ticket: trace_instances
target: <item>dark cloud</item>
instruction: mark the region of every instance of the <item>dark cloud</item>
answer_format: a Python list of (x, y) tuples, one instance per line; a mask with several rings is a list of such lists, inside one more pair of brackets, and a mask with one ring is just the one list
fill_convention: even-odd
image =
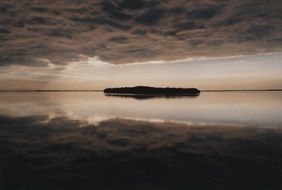
[(15, 0), (6, 1), (0, 0), (0, 65), (20, 64), (25, 65), (45, 65), (47, 59), (55, 64), (65, 64), (69, 62), (79, 60), (81, 56), (97, 56), (101, 59), (113, 63), (124, 63), (162, 59), (179, 59), (191, 56), (215, 56), (245, 54), (260, 51), (280, 51), (282, 45), (281, 41), (282, 29), (282, 2), (274, 0), (237, 0), (211, 0), (187, 1), (177, 0), (173, 1), (147, 0), (74, 0), (70, 1), (64, 0), (57, 1), (53, 0), (44, 1), (36, 0), (32, 1), (26, 0), (19, 1)]

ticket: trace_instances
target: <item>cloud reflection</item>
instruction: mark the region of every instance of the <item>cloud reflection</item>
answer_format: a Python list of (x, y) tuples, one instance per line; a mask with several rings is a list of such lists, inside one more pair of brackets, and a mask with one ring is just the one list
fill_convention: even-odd
[(168, 123), (154, 123), (142, 121), (115, 119), (104, 121), (97, 125), (89, 124), (84, 121), (69, 119), (65, 117), (54, 118), (49, 121), (46, 116), (16, 117), (10, 117), (0, 116), (0, 123), (1, 181), (0, 187), (4, 189), (26, 189), (35, 188), (39, 189), (62, 188), (75, 189), (79, 188), (88, 189), (94, 188), (105, 189), (130, 189), (138, 187), (140, 189), (185, 189), (189, 188), (200, 189), (236, 188), (243, 189), (253, 188), (260, 189), (264, 188), (273, 189), (282, 186), (280, 178), (281, 165), (279, 164), (282, 157), (281, 129), (270, 129), (243, 127), (205, 126), (190, 126), (182, 124)]

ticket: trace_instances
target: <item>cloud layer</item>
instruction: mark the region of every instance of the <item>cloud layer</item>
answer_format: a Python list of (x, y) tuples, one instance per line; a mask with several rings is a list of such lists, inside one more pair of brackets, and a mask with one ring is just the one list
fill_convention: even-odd
[(233, 55), (281, 50), (282, 44), (282, 2), (274, 0), (201, 0), (197, 1), (191, 0), (177, 0), (173, 1), (163, 0), (62, 0), (48, 0), (44, 1), (38, 0), (12, 0), (8, 1), (0, 0), (0, 65), (20, 64), (25, 65), (44, 65), (50, 63), (62, 65), (91, 56), (97, 56), (102, 60), (112, 63), (126, 63), (162, 59), (168, 60), (186, 58), (184, 57)]

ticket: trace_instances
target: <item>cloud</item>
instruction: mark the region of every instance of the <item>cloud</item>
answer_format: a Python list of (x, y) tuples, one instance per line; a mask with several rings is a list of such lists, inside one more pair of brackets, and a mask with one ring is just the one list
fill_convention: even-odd
[(8, 1), (0, 1), (0, 52), (0, 66), (15, 64), (34, 66), (48, 65), (45, 60), (49, 60), (52, 64), (63, 65), (81, 60), (81, 56), (97, 56), (104, 61), (117, 64), (155, 60), (169, 60), (182, 59), (188, 57), (250, 54), (260, 52), (280, 51), (282, 46), (282, 21), (282, 3), (274, 0), (268, 1), (255, 0), (239, 1), (228, 0), (224, 1), (216, 0), (184, 1), (180, 0), (170, 1), (148, 0), (92, 0), (71, 1), (63, 0), (57, 1), (53, 0), (43, 1), (37, 0), (31, 1), (25, 0), (19, 1), (12, 0)]

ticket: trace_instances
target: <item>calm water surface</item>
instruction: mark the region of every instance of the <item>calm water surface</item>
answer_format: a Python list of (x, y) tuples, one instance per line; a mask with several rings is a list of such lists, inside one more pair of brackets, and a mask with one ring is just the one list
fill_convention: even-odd
[[(33, 189), (44, 190), (63, 189), (74, 190), (81, 189), (90, 190), (94, 189), (111, 190), (145, 190), (150, 189), (175, 190), (218, 190), (222, 189), (231, 190), (282, 190), (281, 174), (282, 168), (282, 92), (214, 92), (202, 93), (197, 97), (163, 98), (126, 97), (106, 96), (101, 92), (31, 92), (29, 93), (0, 93), (0, 190), (16, 190)], [(172, 122), (150, 122), (152, 121), (174, 121)]]
[(184, 122), (203, 125), (208, 124), (243, 125), (261, 127), (282, 127), (282, 92), (203, 92), (199, 97), (165, 98), (138, 99), (130, 97), (122, 97), (106, 96), (101, 92), (43, 92), (39, 93), (33, 92), (27, 92), (23, 93), (0, 93), (0, 115), (17, 117), (22, 116), (47, 115), (51, 118), (65, 116), (75, 119), (84, 120), (91, 122), (97, 122), (113, 118), (125, 118), (146, 120), (155, 121), (163, 121)]

